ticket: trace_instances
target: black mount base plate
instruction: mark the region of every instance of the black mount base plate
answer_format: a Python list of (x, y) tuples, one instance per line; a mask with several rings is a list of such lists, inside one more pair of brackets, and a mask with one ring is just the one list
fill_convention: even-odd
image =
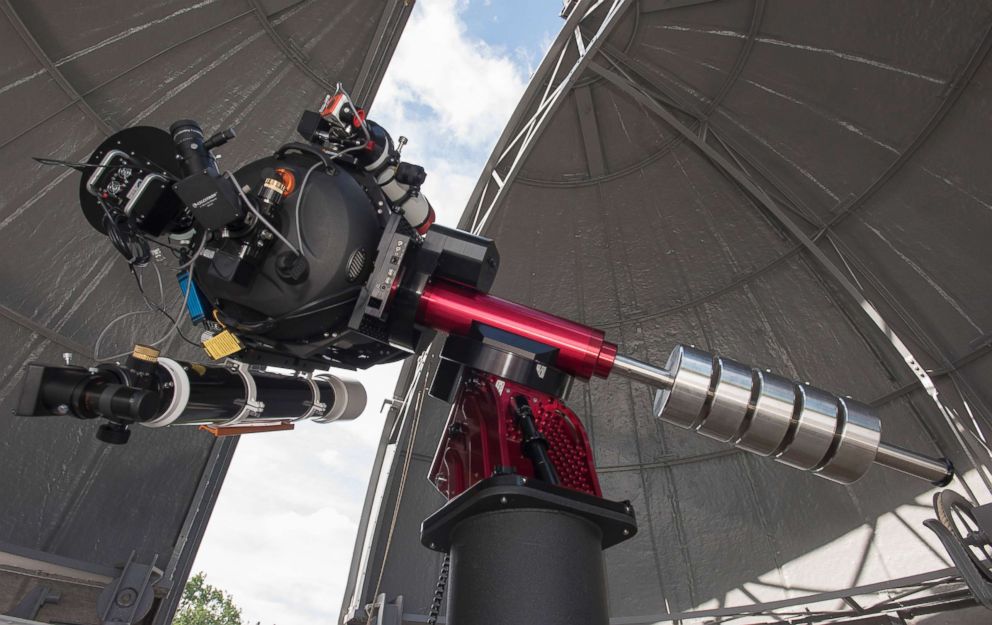
[(499, 475), (481, 481), (450, 501), (443, 507), (423, 521), (421, 528), (421, 543), (430, 549), (445, 553), (449, 551), (452, 531), (462, 520), (481, 513), (524, 508), (554, 510), (570, 513), (586, 519), (599, 527), (602, 533), (602, 548), (606, 549), (634, 536), (637, 531), (635, 515), (629, 501), (612, 501), (516, 475)]

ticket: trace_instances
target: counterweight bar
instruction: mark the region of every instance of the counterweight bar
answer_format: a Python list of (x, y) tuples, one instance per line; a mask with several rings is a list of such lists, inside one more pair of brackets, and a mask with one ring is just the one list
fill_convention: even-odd
[(955, 473), (948, 459), (934, 459), (881, 441), (881, 422), (869, 406), (805, 384), (801, 384), (685, 345), (678, 345), (663, 368), (620, 354), (616, 355), (611, 372), (658, 389), (654, 404), (656, 416), (667, 422), (792, 466), (841, 483), (851, 483), (863, 476), (874, 462), (941, 486), (947, 486)]
[(946, 486), (954, 476), (952, 465), (945, 459), (934, 459), (903, 448), (885, 443), (880, 443), (874, 462), (907, 474), (925, 479), (939, 486)]

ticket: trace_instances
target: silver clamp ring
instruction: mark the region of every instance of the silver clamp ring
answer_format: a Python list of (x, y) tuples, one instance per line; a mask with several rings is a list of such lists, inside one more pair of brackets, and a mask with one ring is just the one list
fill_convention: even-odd
[(158, 357), (158, 363), (170, 376), (173, 386), (173, 393), (169, 405), (163, 410), (159, 416), (151, 420), (141, 423), (144, 427), (158, 428), (168, 426), (177, 420), (185, 410), (190, 396), (190, 384), (188, 376), (182, 365), (174, 360), (164, 357)]
[(229, 421), (222, 423), (217, 427), (227, 427), (235, 425), (241, 422), (249, 416), (257, 416), (261, 414), (265, 407), (263, 402), (258, 401), (257, 387), (247, 364), (233, 360), (228, 360), (224, 365), (239, 375), (245, 387), (246, 395), (243, 406), (239, 412)]
[(316, 381), (309, 375), (303, 375), (303, 379), (310, 385), (313, 396), (312, 401), (306, 413), (292, 421), (300, 421), (309, 419), (316, 416), (317, 417), (323, 416), (326, 412), (327, 408), (326, 404), (321, 402), (320, 390)]

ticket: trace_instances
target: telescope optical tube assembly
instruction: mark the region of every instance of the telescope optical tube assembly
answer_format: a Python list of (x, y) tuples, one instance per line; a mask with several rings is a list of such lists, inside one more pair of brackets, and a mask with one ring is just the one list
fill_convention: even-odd
[(359, 382), (323, 373), (301, 376), (260, 371), (235, 361), (214, 365), (183, 362), (159, 356), (157, 350), (138, 345), (124, 364), (103, 363), (94, 368), (51, 366), (34, 363), (28, 366), (16, 413), (21, 416), (72, 416), (82, 419), (105, 419), (96, 435), (102, 442), (125, 444), (130, 436), (129, 425), (140, 425), (151, 428), (181, 425), (206, 426), (213, 428), (238, 428), (237, 433), (251, 432), (251, 428), (310, 420), (320, 423), (356, 419), (363, 411), (368, 400), (364, 388)]

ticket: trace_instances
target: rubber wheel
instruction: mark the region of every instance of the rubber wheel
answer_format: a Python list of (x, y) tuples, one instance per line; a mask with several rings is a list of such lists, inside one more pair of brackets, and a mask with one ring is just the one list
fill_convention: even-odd
[(957, 492), (950, 490), (943, 490), (934, 495), (934, 508), (939, 522), (955, 536), (968, 551), (971, 558), (983, 576), (992, 581), (992, 545), (989, 538), (979, 527), (972, 512), (974, 507), (971, 502)]

